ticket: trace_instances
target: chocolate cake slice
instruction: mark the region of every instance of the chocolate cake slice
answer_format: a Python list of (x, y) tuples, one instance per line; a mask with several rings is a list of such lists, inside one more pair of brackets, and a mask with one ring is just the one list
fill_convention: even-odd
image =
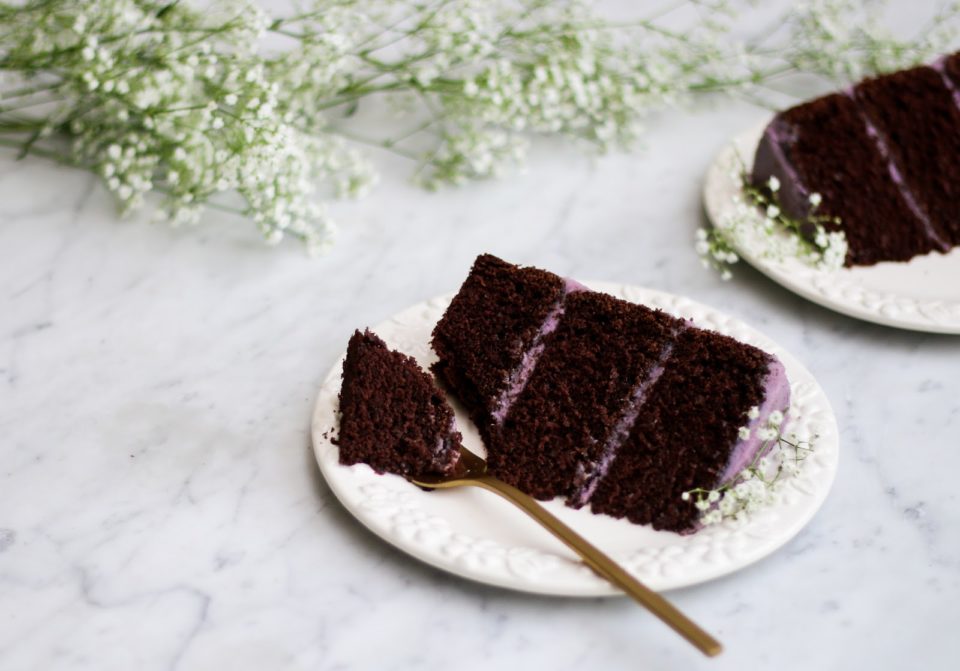
[(413, 358), (389, 349), (379, 337), (368, 330), (363, 333), (356, 331), (349, 342), (343, 367), (340, 406), (341, 419), (338, 439), (340, 464), (348, 465), (366, 463), (379, 473), (389, 472), (405, 476), (416, 476), (424, 474), (450, 474), (460, 457), (461, 435), (457, 430), (454, 413), (429, 374), (422, 370)]
[[(691, 327), (678, 337), (669, 362), (647, 403), (590, 500), (592, 511), (619, 517), (626, 517), (635, 523), (652, 524), (655, 529), (686, 530), (695, 527), (699, 512), (693, 504), (682, 499), (683, 493), (696, 488), (714, 489), (737, 474), (753, 460), (761, 446), (756, 429), (765, 423), (773, 411), (785, 409), (789, 403), (789, 391), (782, 364), (769, 354), (725, 336)], [(742, 441), (737, 433), (743, 425), (750, 429), (750, 438)], [(758, 408), (757, 417), (750, 421), (747, 411), (754, 406)]]
[(580, 288), (540, 269), (513, 267), (492, 255), (484, 254), (477, 258), (465, 283), (433, 331), (432, 346), (440, 358), (431, 370), (464, 403), (486, 439), (484, 430), (494, 418), (502, 418), (503, 409), (513, 401), (513, 391), (522, 386), (532, 370), (531, 362), (542, 349), (542, 341), (556, 327), (566, 295)]
[(512, 404), (501, 408), (505, 419), (491, 428), (487, 442), (489, 472), (537, 498), (546, 499), (582, 492), (598, 475), (598, 470), (614, 447), (611, 440), (629, 399), (665, 358), (675, 333), (684, 327), (682, 320), (639, 306), (631, 306), (608, 295), (583, 290), (568, 296), (556, 330), (543, 340), (543, 349), (527, 382)]
[(755, 185), (763, 187), (775, 176), (781, 186), (778, 196), (783, 212), (802, 220), (811, 213), (810, 195), (817, 193), (822, 200), (818, 213), (840, 218), (838, 229), (845, 233), (849, 247), (845, 265), (869, 265), (882, 261), (902, 261), (934, 251), (945, 252), (960, 243), (960, 189), (955, 159), (960, 143), (960, 94), (957, 87), (960, 63), (956, 54), (932, 64), (869, 79), (845, 91), (831, 94), (780, 112), (767, 127), (757, 149), (751, 179)]
[[(696, 528), (697, 509), (682, 498), (683, 492), (698, 488), (710, 489), (736, 474), (756, 456), (760, 441), (738, 438), (752, 407), (760, 409), (756, 422), (764, 422), (772, 411), (786, 411), (790, 390), (780, 364), (772, 355), (655, 310), (589, 290), (575, 282), (484, 256), (476, 264), (434, 334), (456, 334), (461, 343), (483, 343), (486, 333), (503, 333), (519, 322), (534, 336), (519, 344), (510, 338), (512, 366), (500, 364), (507, 358), (493, 353), (494, 366), (484, 368), (482, 359), (469, 359), (470, 371), (460, 370), (462, 360), (441, 345), (436, 370), (457, 383), (481, 371), (496, 392), (492, 398), (474, 394), (461, 398), (474, 415), (486, 443), (490, 472), (537, 498), (563, 497), (571, 507), (590, 505), (592, 510), (683, 533)], [(496, 287), (510, 287), (510, 297), (536, 295), (526, 282), (565, 289), (522, 306), (514, 299), (508, 304), (532, 311), (525, 318), (512, 311), (501, 317)]]

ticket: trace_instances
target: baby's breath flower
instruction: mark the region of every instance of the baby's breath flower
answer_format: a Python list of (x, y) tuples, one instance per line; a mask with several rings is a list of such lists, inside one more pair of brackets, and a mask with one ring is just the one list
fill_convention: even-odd
[(707, 526), (733, 519), (739, 519), (771, 503), (783, 481), (798, 475), (804, 460), (813, 450), (812, 442), (800, 440), (793, 431), (787, 435), (781, 434), (778, 428), (785, 419), (783, 411), (774, 411), (767, 420), (768, 426), (762, 429), (767, 441), (776, 441), (772, 451), (762, 447), (747, 466), (728, 480), (711, 489), (694, 489), (682, 493), (681, 500), (691, 502), (700, 513), (700, 522)]
[[(733, 250), (737, 245), (754, 244), (759, 240), (764, 245), (763, 256), (778, 258), (797, 258), (813, 266), (827, 270), (837, 269), (843, 266), (847, 252), (847, 242), (844, 233), (839, 230), (828, 231), (827, 226), (835, 227), (839, 225), (839, 220), (817, 214), (815, 210), (804, 220), (798, 220), (784, 213), (776, 197), (781, 185), (775, 177), (771, 177), (765, 190), (755, 187), (740, 161), (741, 168), (737, 178), (741, 186), (741, 193), (734, 196), (732, 208), (703, 237), (699, 234), (694, 250), (711, 265), (720, 271), (722, 281), (730, 278), (729, 265), (739, 260)], [(811, 195), (811, 202), (819, 203), (819, 195), (815, 200)], [(744, 196), (750, 205), (742, 200)]]
[(769, 441), (775, 439), (777, 435), (777, 430), (769, 427), (762, 427), (757, 430), (757, 434), (759, 438), (763, 441)]
[(722, 514), (720, 510), (712, 510), (704, 515), (701, 519), (702, 523), (707, 526), (717, 524), (722, 521)]
[[(607, 22), (580, 0), (449, 0), (437, 3), (406, 0), (392, 2), (308, 0), (272, 17), (252, 0), (215, 0), (201, 5), (157, 0), (25, 0), (5, 9), (0, 54), (4, 73), (24, 79), (11, 88), (35, 91), (10, 101), (0, 89), (0, 128), (26, 129), (20, 149), (49, 155), (98, 173), (125, 211), (141, 206), (147, 193), (158, 190), (166, 219), (177, 225), (195, 223), (209, 204), (247, 216), (269, 243), (296, 237), (317, 251), (330, 245), (333, 227), (317, 201), (326, 197), (364, 195), (377, 178), (359, 146), (371, 144), (416, 161), (418, 181), (430, 187), (500, 176), (522, 164), (530, 137), (557, 134), (601, 152), (633, 143), (646, 111), (677, 103), (701, 91), (739, 91), (756, 97), (767, 78), (799, 67), (844, 79), (859, 71), (877, 71), (920, 60), (953, 44), (957, 7), (944, 8), (914, 42), (895, 41), (882, 30), (872, 5), (845, 0), (813, 0), (791, 10), (783, 43), (756, 47), (739, 35), (732, 9), (726, 2), (694, 2), (689, 26), (661, 25), (659, 15), (628, 22)], [(792, 225), (773, 198), (760, 203), (748, 193), (747, 203), (738, 198), (732, 216), (697, 234), (696, 250), (728, 280), (738, 240), (754, 215), (770, 240)], [(823, 217), (810, 240), (788, 237), (780, 248), (831, 268), (843, 266), (847, 245), (835, 222)], [(367, 138), (351, 132), (352, 113), (369, 97), (386, 98), (411, 126), (393, 138)], [(782, 187), (774, 177), (766, 185), (774, 196)], [(38, 115), (24, 121), (17, 106)], [(285, 49), (263, 37), (283, 38)], [(815, 211), (821, 200), (814, 193), (809, 200)]]

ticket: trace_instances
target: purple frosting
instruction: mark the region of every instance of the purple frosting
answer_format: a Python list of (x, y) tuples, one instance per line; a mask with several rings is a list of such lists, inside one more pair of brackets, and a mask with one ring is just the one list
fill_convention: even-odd
[(947, 72), (945, 67), (946, 57), (942, 57), (929, 66), (939, 74), (946, 89), (951, 93), (955, 105), (960, 111), (960, 91), (957, 86)]
[(805, 218), (809, 214), (811, 206), (809, 200), (810, 193), (787, 154), (787, 150), (796, 140), (796, 130), (784, 120), (778, 117), (767, 126), (756, 153), (753, 171), (753, 178), (758, 187), (764, 185), (771, 176), (776, 177), (781, 185), (778, 195), (779, 203), (785, 213), (799, 219)]
[[(759, 415), (748, 424), (750, 435), (746, 440), (739, 440), (735, 446), (728, 462), (718, 481), (718, 486), (729, 481), (756, 459), (763, 443), (757, 434), (759, 429), (765, 426), (774, 410), (786, 414), (790, 404), (790, 386), (782, 363), (774, 358), (769, 365), (767, 374), (764, 380), (764, 399), (759, 407)], [(786, 427), (786, 416), (781, 428)]]
[(460, 451), (452, 437), (458, 430), (455, 416), (451, 418), (446, 436), (438, 438), (434, 451), (431, 467), (435, 470), (442, 472), (448, 473), (453, 470), (460, 458)]
[(590, 290), (574, 279), (564, 278), (563, 293), (551, 309), (535, 335), (528, 350), (523, 353), (520, 363), (510, 374), (507, 379), (507, 383), (495, 403), (491, 416), (495, 424), (501, 424), (508, 414), (510, 409), (527, 384), (545, 347), (544, 339), (558, 327), (561, 316), (564, 314), (566, 297), (573, 293)]

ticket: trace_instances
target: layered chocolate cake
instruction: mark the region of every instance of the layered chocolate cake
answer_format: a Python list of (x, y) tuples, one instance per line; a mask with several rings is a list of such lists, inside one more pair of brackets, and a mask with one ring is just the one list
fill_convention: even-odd
[(754, 184), (763, 188), (773, 176), (781, 183), (778, 198), (784, 212), (801, 221), (811, 214), (813, 193), (821, 197), (818, 213), (841, 219), (827, 228), (844, 231), (849, 246), (845, 265), (869, 265), (882, 261), (905, 261), (919, 254), (947, 251), (960, 244), (960, 180), (956, 159), (960, 150), (960, 53), (931, 64), (865, 80), (849, 89), (810, 101), (779, 113), (767, 127), (756, 152), (752, 175)]
[(339, 459), (342, 464), (366, 463), (379, 473), (389, 472), (414, 477), (424, 474), (447, 474), (452, 472), (459, 458), (461, 436), (457, 429), (453, 412), (431, 376), (422, 369), (413, 358), (389, 349), (379, 337), (368, 330), (363, 333), (356, 331), (349, 342), (343, 367), (340, 400)]
[(440, 359), (432, 370), (471, 412), (486, 443), (490, 473), (540, 499), (564, 497), (568, 504), (682, 533), (696, 528), (699, 511), (682, 493), (698, 488), (712, 489), (732, 478), (756, 457), (762, 446), (757, 430), (774, 411), (784, 412), (789, 404), (789, 387), (780, 361), (758, 349), (655, 310), (585, 289), (582, 285), (541, 270), (514, 266), (487, 254), (476, 259), (473, 269), (433, 333), (433, 345)]

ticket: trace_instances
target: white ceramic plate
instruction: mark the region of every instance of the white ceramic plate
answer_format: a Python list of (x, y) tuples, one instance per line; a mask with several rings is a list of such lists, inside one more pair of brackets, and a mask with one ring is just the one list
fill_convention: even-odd
[[(607, 596), (621, 593), (584, 566), (568, 549), (520, 511), (494, 494), (471, 487), (426, 493), (395, 475), (378, 475), (366, 465), (342, 466), (338, 461), (338, 448), (330, 441), (337, 429), (337, 401), (343, 357), (339, 358), (321, 387), (312, 422), (313, 443), (319, 466), (331, 489), (347, 509), (373, 532), (410, 555), (455, 574), (489, 584), (531, 592), (573, 596)], [(546, 504), (549, 509), (654, 589), (661, 590), (691, 585), (736, 571), (768, 555), (796, 535), (822, 504), (833, 481), (838, 461), (838, 435), (835, 417), (827, 399), (812, 375), (790, 354), (744, 323), (691, 300), (649, 289), (590, 282), (589, 287), (664, 310), (775, 353), (784, 362), (793, 393), (791, 429), (802, 439), (814, 440), (815, 452), (804, 461), (802, 471), (779, 488), (774, 504), (740, 522), (730, 521), (684, 536), (566, 507), (559, 499)], [(425, 368), (436, 359), (429, 346), (430, 333), (449, 303), (450, 295), (413, 306), (372, 329), (392, 347), (415, 357)], [(483, 446), (473, 426), (459, 407), (455, 409), (466, 447), (482, 455)]]
[[(765, 238), (758, 234), (737, 245), (738, 253), (754, 267), (785, 287), (814, 302), (849, 316), (884, 325), (927, 332), (960, 334), (960, 247), (945, 255), (934, 253), (914, 258), (907, 262), (886, 262), (867, 267), (846, 268), (832, 271), (813, 268), (797, 259), (780, 259), (764, 255)], [(739, 180), (733, 177), (739, 170), (738, 154), (748, 171), (751, 167), (756, 149), (766, 123), (738, 136), (719, 153), (708, 170), (704, 187), (704, 207), (712, 222), (718, 222), (735, 207), (732, 198), (740, 192)]]

